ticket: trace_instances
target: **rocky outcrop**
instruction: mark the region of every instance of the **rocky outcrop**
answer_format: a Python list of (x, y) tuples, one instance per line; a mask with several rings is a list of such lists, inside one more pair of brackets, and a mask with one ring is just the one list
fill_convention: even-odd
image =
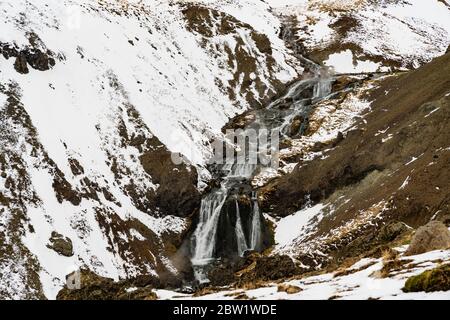
[(43, 46), (41, 41), (36, 34), (32, 33), (28, 35), (28, 37), (30, 43), (27, 47), (19, 48), (16, 45), (0, 42), (0, 54), (6, 59), (14, 58), (14, 69), (21, 74), (29, 74), (29, 66), (34, 69), (40, 71), (46, 71), (55, 66), (56, 62), (54, 53), (47, 49), (42, 49)]
[(69, 237), (64, 237), (64, 236), (54, 231), (53, 231), (49, 240), (49, 244), (47, 244), (47, 247), (55, 251), (61, 255), (68, 257), (73, 256), (73, 246), (72, 242)]
[(427, 224), (417, 229), (407, 250), (405, 255), (415, 255), (424, 253), (429, 251), (441, 249), (446, 249), (450, 248), (450, 232), (446, 226), (442, 222), (436, 221), (432, 221)]
[(57, 296), (57, 300), (155, 300), (158, 296), (151, 290), (155, 287), (151, 283), (155, 280), (150, 278), (145, 281), (143, 278), (116, 282), (113, 279), (102, 277), (88, 270), (81, 270), (70, 274), (67, 278), (68, 280), (73, 281), (69, 287), (67, 286), (60, 291)]

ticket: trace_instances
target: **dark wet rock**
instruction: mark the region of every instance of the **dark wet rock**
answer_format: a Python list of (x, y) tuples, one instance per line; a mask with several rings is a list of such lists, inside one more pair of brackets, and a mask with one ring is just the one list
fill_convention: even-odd
[(70, 285), (65, 287), (58, 293), (57, 298), (59, 300), (154, 300), (158, 298), (153, 291), (153, 285), (138, 286), (133, 280), (126, 280), (115, 282), (113, 279), (102, 277), (88, 270), (84, 269), (83, 270), (70, 274), (67, 278)]
[(450, 232), (446, 226), (442, 222), (438, 221), (432, 221), (427, 224), (417, 229), (407, 250), (405, 255), (414, 255), (423, 253), (434, 250), (450, 248)]
[(416, 276), (412, 276), (406, 281), (405, 286), (401, 289), (405, 292), (419, 292), (423, 291), (427, 292), (444, 291), (450, 291), (450, 264), (446, 264), (435, 268), (431, 270), (426, 271)]
[(350, 76), (339, 76), (341, 77), (337, 77), (335, 81), (332, 84), (332, 91), (335, 92), (343, 90), (348, 89), (354, 84), (358, 82), (360, 80)]
[[(229, 196), (222, 207), (221, 214), (219, 218), (216, 239), (215, 256), (220, 257), (226, 257), (231, 259), (238, 258), (236, 254), (238, 251), (238, 245), (235, 231), (238, 219), (236, 207), (236, 201), (239, 208), (239, 215), (245, 239), (248, 246), (251, 239), (252, 221), (254, 212), (255, 204), (250, 195), (246, 193)], [(261, 251), (269, 247), (273, 244), (273, 236), (268, 223), (260, 212), (261, 230), (261, 242), (256, 249), (257, 251)]]
[(254, 111), (250, 111), (242, 114), (236, 117), (235, 117), (222, 128), (222, 132), (226, 134), (226, 130), (231, 130), (242, 129), (246, 127), (250, 124), (255, 121), (256, 117)]
[(301, 128), (305, 126), (305, 120), (303, 116), (297, 115), (299, 116), (294, 117), (293, 121), (291, 122), (290, 129), (290, 135), (293, 136), (301, 132)]
[(53, 231), (49, 240), (49, 244), (46, 244), (48, 248), (52, 249), (61, 255), (68, 257), (73, 256), (73, 247), (71, 239), (60, 234), (54, 231)]

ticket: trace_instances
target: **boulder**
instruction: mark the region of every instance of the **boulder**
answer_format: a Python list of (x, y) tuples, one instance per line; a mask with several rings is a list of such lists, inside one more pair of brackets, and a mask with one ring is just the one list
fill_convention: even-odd
[(409, 230), (409, 228), (406, 224), (402, 222), (395, 221), (387, 224), (382, 227), (378, 233), (377, 236), (378, 239), (383, 242), (389, 242), (394, 240), (399, 236), (403, 234)]
[(423, 291), (427, 292), (440, 291), (450, 291), (450, 264), (446, 264), (424, 272), (416, 276), (411, 277), (407, 280), (403, 289), (401, 289), (405, 292), (418, 292)]
[(429, 251), (441, 249), (445, 249), (450, 247), (450, 232), (447, 228), (442, 222), (438, 221), (432, 221), (427, 224), (417, 229), (407, 250), (405, 255), (414, 255), (424, 253)]

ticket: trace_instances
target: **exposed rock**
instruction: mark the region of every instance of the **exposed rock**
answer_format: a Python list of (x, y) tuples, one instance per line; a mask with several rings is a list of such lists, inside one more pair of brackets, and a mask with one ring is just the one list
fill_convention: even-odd
[(437, 214), (434, 218), (434, 220), (439, 221), (440, 221), (448, 227), (450, 227), (450, 212), (447, 212), (441, 211), (437, 213)]
[(49, 240), (49, 244), (46, 244), (48, 248), (52, 249), (61, 255), (68, 257), (73, 256), (73, 247), (71, 239), (60, 234), (55, 231), (53, 231)]
[(155, 137), (152, 138), (154, 149), (145, 153), (140, 157), (140, 161), (144, 169), (152, 178), (154, 183), (159, 184), (155, 199), (155, 206), (166, 214), (171, 214), (185, 217), (193, 214), (199, 208), (200, 200), (200, 194), (196, 188), (198, 178), (196, 169), (183, 163), (181, 164), (175, 164), (171, 159), (172, 154)]
[(288, 278), (300, 272), (300, 269), (298, 269), (290, 257), (286, 255), (262, 256), (257, 255), (253, 257), (254, 260), (250, 266), (249, 266), (240, 273), (240, 283), (245, 283), (258, 281), (271, 280), (275, 280), (283, 278)]
[(405, 292), (418, 292), (423, 291), (427, 292), (442, 291), (446, 291), (450, 290), (450, 264), (446, 264), (424, 272), (416, 276), (411, 277), (407, 280), (403, 289), (401, 289)]
[(54, 54), (50, 51), (44, 52), (40, 49), (34, 47), (34, 43), (22, 49), (20, 49), (15, 46), (8, 44), (0, 43), (0, 55), (1, 53), (6, 60), (12, 57), (16, 58), (14, 63), (14, 67), (17, 72), (23, 74), (29, 74), (28, 64), (34, 69), (41, 71), (47, 71), (55, 65), (55, 60), (53, 57)]
[[(231, 86), (240, 88), (241, 94), (243, 94), (250, 105), (256, 107), (262, 107), (268, 103), (284, 85), (279, 81), (273, 72), (272, 67), (275, 63), (275, 59), (272, 55), (272, 44), (267, 36), (255, 30), (249, 25), (228, 14), (196, 4), (186, 4), (183, 12), (187, 27), (191, 32), (196, 33), (202, 37), (201, 45), (213, 50), (217, 50), (219, 43), (213, 44), (215, 46), (207, 47), (208, 43), (207, 39), (214, 37), (218, 33), (222, 36), (227, 36), (236, 41), (236, 45), (232, 49), (228, 46), (223, 46), (223, 51), (227, 54), (228, 58), (224, 61), (230, 68), (235, 70), (233, 79), (227, 80)], [(262, 58), (268, 66), (267, 70), (270, 74), (270, 86), (263, 82), (259, 73), (258, 66), (259, 63), (248, 49), (249, 41), (254, 42), (255, 49), (260, 52)], [(236, 31), (239, 28), (248, 34), (247, 40), (243, 41), (241, 37)], [(227, 93), (231, 99), (235, 99), (236, 93), (229, 89)]]
[[(377, 86), (364, 95), (371, 104), (370, 108), (345, 136), (336, 147), (326, 151), (324, 155), (313, 160), (300, 162), (292, 172), (271, 180), (259, 190), (258, 195), (261, 200), (262, 210), (283, 217), (320, 202), (331, 205), (323, 209), (323, 215), (319, 221), (310, 223), (316, 226), (316, 231), (290, 249), (298, 253), (296, 259), (311, 267), (324, 267), (330, 260), (339, 263), (344, 258), (364, 254), (392, 239), (399, 240), (405, 228), (400, 224), (387, 227), (379, 234), (381, 226), (394, 222), (401, 222), (415, 228), (425, 224), (438, 212), (443, 214), (449, 210), (448, 194), (444, 191), (449, 189), (449, 163), (450, 155), (447, 151), (449, 136), (450, 98), (444, 95), (448, 92), (448, 78), (450, 55), (447, 54), (414, 71), (376, 81)], [(308, 248), (308, 252), (321, 252), (311, 257), (307, 256), (304, 262), (303, 255)]]
[(237, 269), (237, 263), (227, 259), (221, 259), (223, 260), (213, 265), (208, 273), (208, 278), (210, 281), (210, 285), (215, 286), (222, 286), (229, 285), (236, 281), (236, 277), (235, 272)]
[(67, 279), (76, 279), (73, 277), (80, 277), (74, 281), (74, 289), (71, 289), (66, 286), (58, 293), (57, 298), (59, 300), (154, 300), (158, 297), (152, 290), (152, 285), (146, 285), (142, 287), (137, 287), (133, 280), (127, 280), (116, 282), (113, 279), (102, 277), (88, 270), (82, 270), (67, 276)]
[(19, 73), (24, 74), (28, 74), (29, 72), (29, 71), (26, 58), (24, 54), (21, 54), (16, 57), (16, 59), (14, 65), (15, 70)]
[(438, 221), (432, 221), (427, 224), (419, 228), (416, 232), (405, 254), (406, 255), (415, 255), (424, 253), (429, 251), (441, 249), (445, 249), (450, 248), (450, 232), (446, 226), (442, 222)]
[(296, 116), (292, 121), (291, 125), (290, 126), (290, 135), (293, 136), (299, 133), (300, 133), (301, 128), (304, 127), (305, 120), (304, 117), (300, 116)]
[(399, 236), (409, 230), (408, 226), (405, 223), (401, 222), (397, 222), (393, 221), (383, 226), (378, 233), (377, 238), (382, 241), (385, 242), (389, 242), (394, 240)]

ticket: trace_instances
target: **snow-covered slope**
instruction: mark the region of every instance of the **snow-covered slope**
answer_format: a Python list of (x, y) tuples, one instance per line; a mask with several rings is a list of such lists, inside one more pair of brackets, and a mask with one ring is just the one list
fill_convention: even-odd
[[(169, 274), (176, 277), (175, 267), (170, 260), (189, 223), (188, 216), (198, 204), (197, 184), (207, 178), (201, 168), (210, 152), (209, 141), (233, 115), (269, 99), (283, 84), (297, 76), (298, 67), (278, 36), (279, 23), (265, 3), (252, 1), (178, 2), (169, 1), (8, 0), (0, 2), (0, 241), (0, 298), (18, 298), (55, 297), (67, 274), (80, 266), (85, 266), (97, 273), (117, 279), (142, 274)], [(181, 152), (190, 164), (175, 165), (171, 161), (171, 152)], [(201, 20), (190, 14), (193, 5), (203, 15)]]
[(396, 0), (392, 1), (378, 0), (362, 0), (358, 1), (348, 0), (268, 0), (278, 13), (282, 14), (290, 24), (296, 28), (296, 36), (305, 48), (316, 60), (334, 68), (339, 73), (384, 71), (390, 68), (415, 68), (444, 53), (450, 43), (450, 4), (446, 1), (432, 0), (428, 1), (418, 0)]
[[(323, 300), (327, 299), (350, 300), (363, 300), (370, 299), (393, 300), (448, 300), (450, 296), (450, 291), (424, 292), (414, 292), (406, 293), (402, 291), (406, 280), (410, 277), (438, 266), (441, 260), (448, 261), (450, 257), (450, 250), (433, 251), (415, 256), (401, 257), (396, 260), (401, 267), (386, 271), (389, 260), (370, 258), (363, 259), (348, 267), (333, 273), (329, 273), (276, 283), (268, 283), (256, 289), (232, 289), (220, 291), (194, 297), (165, 290), (158, 290), (157, 294), (160, 299), (200, 299), (204, 300), (221, 299), (227, 300), (240, 299), (273, 300)], [(398, 247), (396, 251), (403, 253), (406, 247)]]

